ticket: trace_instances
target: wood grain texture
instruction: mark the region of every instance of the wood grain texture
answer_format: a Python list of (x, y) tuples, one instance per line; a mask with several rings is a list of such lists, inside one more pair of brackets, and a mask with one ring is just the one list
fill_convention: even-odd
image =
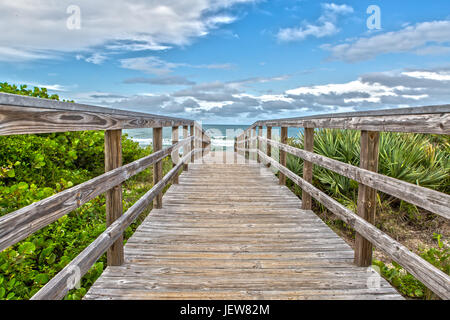
[[(314, 142), (314, 128), (304, 128), (304, 150), (311, 152), (313, 152)], [(313, 172), (313, 164), (308, 161), (304, 161), (303, 168), (303, 179), (308, 182), (312, 184)], [(302, 190), (302, 209), (307, 210), (311, 210), (312, 206), (312, 199), (310, 195), (306, 192)]]
[[(272, 147), (270, 143), (266, 143), (266, 153), (270, 158), (272, 154)], [(271, 138), (272, 140), (272, 127), (268, 126), (267, 129), (266, 134), (266, 138), (270, 140)], [(270, 163), (267, 163), (266, 166), (269, 167), (270, 167)]]
[(359, 168), (355, 166), (335, 160), (313, 153), (286, 145), (273, 140), (268, 140), (263, 137), (262, 140), (278, 148), (284, 149), (287, 152), (303, 159), (347, 177), (365, 185), (385, 193), (423, 208), (450, 220), (450, 195), (426, 188), (400, 180)]
[[(105, 133), (105, 172), (113, 170), (122, 166), (122, 130), (107, 130)], [(122, 197), (122, 187), (120, 183), (107, 191), (105, 195), (106, 205), (106, 226), (109, 226), (121, 216), (123, 212)], [(107, 251), (107, 264), (111, 266), (118, 266), (122, 265), (124, 261), (123, 246), (123, 235), (120, 235)]]
[(153, 115), (141, 116), (132, 116), (121, 114), (107, 114), (94, 112), (84, 111), (58, 110), (54, 109), (34, 108), (5, 105), (0, 104), (0, 135), (26, 134), (45, 133), (74, 131), (93, 130), (109, 130), (159, 127), (181, 125), (192, 123), (190, 120), (174, 120), (169, 118)]
[(264, 166), (254, 161), (247, 163), (216, 163), (218, 157), (212, 153), (204, 158), (204, 164), (191, 164), (189, 172), (183, 172), (179, 177), (180, 184), (171, 186), (164, 196), (163, 208), (153, 210), (125, 245), (125, 264), (120, 267), (108, 267), (88, 292), (84, 299), (359, 299), (403, 299), (383, 278), (377, 288), (370, 287), (370, 280), (378, 275), (370, 268), (359, 268), (352, 264), (353, 250), (311, 211), (301, 210), (301, 201), (285, 186), (278, 185), (278, 179)]
[[(360, 168), (371, 171), (376, 172), (378, 171), (379, 144), (379, 132), (362, 131), (360, 139)], [(358, 187), (358, 191), (357, 214), (371, 224), (375, 224), (375, 218), (377, 202), (377, 190), (360, 183)], [(372, 264), (372, 253), (373, 245), (360, 234), (356, 232), (355, 239), (355, 264), (362, 267), (368, 266)]]
[(121, 167), (108, 172), (97, 177), (47, 198), (0, 217), (0, 249), (1, 251), (18, 242), (60, 218), (101, 194), (141, 172), (152, 165), (156, 162), (166, 157), (174, 150), (189, 144), (193, 137), (189, 138), (169, 147)]
[[(176, 127), (172, 127), (172, 144), (174, 144), (178, 143), (179, 137), (179, 130), (178, 132), (179, 127), (177, 125)], [(173, 156), (175, 155), (176, 159), (172, 159), (172, 168), (176, 166), (176, 163), (179, 159), (178, 158), (179, 153), (177, 149), (176, 153), (171, 156)], [(176, 184), (178, 184), (178, 175), (177, 173), (174, 177), (173, 183)]]
[(261, 157), (267, 161), (271, 162), (274, 167), (281, 171), (296, 184), (311, 195), (315, 199), (336, 215), (379, 249), (383, 251), (391, 258), (398, 263), (407, 271), (413, 275), (423, 283), (436, 294), (443, 299), (450, 299), (450, 277), (446, 274), (432, 265), (386, 234), (338, 202), (310, 184), (273, 159), (260, 152)]
[[(263, 128), (264, 127), (260, 126), (258, 128), (258, 136), (262, 137), (262, 134)], [(261, 150), (261, 145), (259, 141), (260, 140), (256, 140), (256, 148), (259, 150)], [(260, 159), (258, 153), (257, 156), (257, 162), (260, 162)]]
[[(189, 134), (188, 130), (188, 126), (183, 126), (183, 138), (186, 139), (188, 138)], [(183, 156), (187, 156), (185, 155), (188, 154), (190, 150), (190, 144), (183, 147)], [(183, 170), (186, 171), (188, 170), (188, 165), (186, 162), (183, 166)]]
[[(280, 136), (280, 143), (285, 144), (287, 143), (287, 137), (288, 139), (287, 132), (288, 132), (287, 127), (281, 127)], [(279, 149), (279, 159), (280, 163), (282, 166), (286, 166), (286, 151), (282, 149)], [(281, 172), (279, 172), (279, 184), (281, 185), (285, 185), (286, 183), (286, 176)]]
[[(162, 149), (163, 142), (162, 129), (163, 128), (153, 128), (152, 144), (153, 150), (154, 151), (158, 151)], [(163, 173), (162, 160), (155, 162), (153, 166), (153, 184), (155, 185), (162, 179), (163, 175)], [(156, 208), (161, 208), (162, 206), (162, 194), (157, 194), (153, 202), (153, 207)], [(191, 143), (193, 143), (193, 140), (191, 140)]]
[(441, 134), (450, 134), (450, 108), (447, 107), (446, 112), (441, 113), (419, 114), (377, 115), (379, 116), (365, 116), (356, 114), (352, 116), (334, 117), (330, 114), (325, 117), (315, 117), (272, 120), (258, 121), (251, 127), (261, 125), (277, 127), (286, 126), (284, 127), (309, 128), (321, 128), (340, 129), (361, 130), (383, 132), (403, 132), (418, 133)]
[[(195, 136), (194, 125), (191, 125), (190, 128), (190, 136), (194, 136), (194, 140), (191, 141), (191, 146), (190, 150), (195, 150)], [(191, 153), (191, 157), (190, 161), (191, 163), (194, 162), (195, 158), (194, 159), (195, 155), (194, 153)]]

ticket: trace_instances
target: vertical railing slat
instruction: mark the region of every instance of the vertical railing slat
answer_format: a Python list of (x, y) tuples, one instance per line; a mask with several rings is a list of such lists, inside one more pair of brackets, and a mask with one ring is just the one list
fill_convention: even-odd
[[(107, 172), (122, 166), (122, 145), (121, 141), (122, 137), (122, 129), (116, 130), (106, 130), (104, 139), (105, 145), (105, 172)], [(109, 226), (122, 215), (123, 211), (122, 200), (122, 185), (120, 184), (107, 191), (105, 195), (106, 199), (106, 225)], [(123, 236), (122, 234), (107, 251), (107, 264), (110, 266), (118, 266), (122, 265), (124, 261), (123, 242)]]
[[(272, 127), (267, 127), (266, 134), (267, 139), (272, 139)], [(270, 143), (267, 143), (266, 147), (267, 149), (267, 154), (270, 158), (271, 157), (271, 153), (272, 147)], [(267, 163), (267, 167), (270, 167), (270, 163)]]
[[(190, 128), (190, 136), (195, 136), (195, 134), (194, 129), (195, 129), (194, 125), (191, 125)], [(195, 150), (195, 140), (192, 140), (191, 143), (191, 151), (194, 150)], [(195, 159), (195, 155), (194, 151), (191, 155), (191, 163), (193, 163)]]
[[(184, 139), (188, 138), (188, 126), (183, 126), (183, 137)], [(189, 147), (187, 144), (183, 146), (183, 156), (186, 156), (189, 152)], [(186, 162), (183, 166), (183, 170), (186, 171), (188, 171), (188, 165)]]
[[(314, 151), (314, 128), (304, 128), (304, 150), (312, 152)], [(303, 172), (303, 179), (312, 184), (313, 170), (313, 164), (308, 161), (304, 161)], [(307, 210), (311, 210), (312, 206), (312, 196), (303, 190), (302, 191), (302, 209)]]
[[(262, 128), (262, 126), (258, 126), (258, 137), (262, 137), (263, 126)], [(261, 150), (261, 144), (259, 140), (256, 140), (257, 146), (256, 144), (257, 150)], [(260, 163), (261, 161), (259, 154), (257, 152), (257, 162)]]
[[(172, 127), (172, 144), (174, 144), (178, 143), (179, 139), (179, 130), (178, 132), (179, 127)], [(178, 184), (179, 183), (178, 174), (179, 173), (175, 174), (173, 181), (174, 184)], [(172, 161), (172, 168), (176, 166), (176, 162)], [(177, 149), (177, 162), (179, 157), (178, 156), (179, 152)], [(175, 159), (171, 159), (173, 160)]]
[[(361, 131), (361, 138), (360, 142), (361, 146), (360, 159), (360, 168), (376, 172), (378, 171), (379, 139), (379, 132)], [(358, 193), (357, 214), (373, 225), (375, 221), (376, 205), (376, 190), (362, 184), (359, 184)], [(372, 244), (358, 233), (356, 233), (355, 240), (355, 256), (354, 261), (357, 266), (366, 267), (372, 265)]]
[[(162, 134), (162, 129), (161, 127), (159, 128), (153, 128), (153, 152), (155, 152), (161, 150), (162, 148), (163, 139)], [(160, 160), (155, 163), (153, 167), (153, 185), (155, 185), (162, 179), (163, 175), (162, 160)], [(154, 208), (162, 208), (162, 193), (159, 193), (155, 198), (153, 204)]]
[[(281, 127), (280, 140), (281, 143), (286, 144), (287, 142), (287, 134), (288, 128), (286, 127)], [(286, 167), (286, 152), (280, 149), (279, 152), (279, 160), (280, 164)], [(280, 172), (279, 173), (279, 184), (281, 185), (285, 185), (286, 183), (286, 176)]]

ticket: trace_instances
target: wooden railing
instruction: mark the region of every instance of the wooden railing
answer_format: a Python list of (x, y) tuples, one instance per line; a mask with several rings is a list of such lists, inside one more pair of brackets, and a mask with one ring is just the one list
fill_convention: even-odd
[[(105, 173), (97, 177), (47, 198), (0, 217), (0, 251), (13, 245), (98, 196), (106, 192), (106, 217), (107, 229), (31, 298), (34, 299), (62, 299), (100, 257), (106, 252), (108, 265), (123, 265), (123, 231), (154, 201), (154, 208), (162, 207), (162, 191), (170, 182), (178, 183), (178, 175), (182, 167), (187, 170), (187, 164), (194, 161), (200, 157), (210, 142), (209, 138), (197, 122), (190, 120), (70, 103), (0, 93), (0, 135), (43, 133), (92, 130), (105, 130)], [(153, 154), (122, 166), (121, 140), (122, 129), (153, 128)], [(153, 187), (123, 214), (121, 183), (140, 172), (153, 165)], [(162, 127), (172, 127), (173, 145), (162, 149)], [(162, 159), (172, 155), (173, 167), (166, 175), (162, 177)], [(183, 140), (178, 141), (178, 128), (183, 126)], [(180, 148), (184, 148), (182, 159), (178, 157)]]
[[(316, 200), (356, 230), (354, 263), (365, 267), (372, 265), (372, 244), (380, 249), (423, 283), (431, 290), (443, 299), (450, 299), (450, 277), (374, 226), (376, 207), (376, 194), (377, 190), (418, 206), (447, 219), (450, 219), (450, 195), (386, 176), (378, 173), (378, 154), (379, 132), (401, 132), (450, 135), (450, 105), (436, 106), (322, 115), (297, 118), (257, 121), (235, 139), (235, 150), (243, 150), (245, 156), (255, 158), (278, 170), (280, 184), (285, 184), (286, 176), (302, 189), (302, 209), (311, 210), (311, 197)], [(349, 129), (361, 131), (361, 141), (360, 166), (358, 167), (335, 160), (313, 153), (314, 128)], [(357, 208), (356, 214), (317, 188), (312, 185), (313, 165), (317, 165), (359, 182)], [(287, 127), (304, 128), (304, 151), (287, 145)], [(303, 177), (298, 176), (286, 167), (286, 152), (304, 160)], [(281, 127), (280, 141), (271, 140), (272, 127)], [(279, 162), (272, 158), (272, 147), (279, 148)], [(267, 138), (262, 137), (263, 125), (267, 128)], [(260, 149), (263, 144), (267, 145), (267, 154)], [(258, 127), (258, 136), (255, 134)]]

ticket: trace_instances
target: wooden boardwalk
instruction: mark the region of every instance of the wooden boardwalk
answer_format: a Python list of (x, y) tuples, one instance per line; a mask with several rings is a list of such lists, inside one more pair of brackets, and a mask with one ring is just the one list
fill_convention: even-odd
[(260, 164), (214, 164), (212, 154), (205, 158), (205, 164), (189, 164), (189, 171), (181, 173), (178, 185), (172, 185), (163, 198), (163, 208), (153, 210), (125, 245), (125, 263), (121, 266), (108, 267), (87, 293), (84, 299), (391, 299), (403, 299), (400, 295), (371, 268), (356, 267), (353, 263), (354, 254), (351, 248), (311, 211), (301, 210), (301, 202), (286, 186), (278, 185), (278, 180), (271, 171)]

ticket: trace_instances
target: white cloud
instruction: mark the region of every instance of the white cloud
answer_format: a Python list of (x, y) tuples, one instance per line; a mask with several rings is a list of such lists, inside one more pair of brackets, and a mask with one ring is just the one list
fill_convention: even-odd
[(76, 59), (79, 60), (84, 60), (89, 63), (97, 64), (98, 65), (103, 63), (107, 58), (106, 56), (100, 53), (94, 53), (93, 55), (86, 57), (82, 55), (76, 55)]
[(337, 5), (333, 3), (326, 3), (322, 5), (323, 12), (316, 23), (317, 24), (308, 23), (304, 23), (304, 25), (300, 27), (280, 29), (277, 35), (278, 40), (286, 42), (291, 41), (300, 41), (310, 36), (320, 38), (333, 35), (339, 32), (339, 29), (336, 25), (337, 20), (339, 15), (343, 15), (353, 13), (353, 8), (347, 5)]
[[(0, 1), (0, 26), (2, 30), (8, 30), (0, 33), (0, 60), (9, 61), (14, 55), (22, 60), (29, 59), (46, 58), (50, 53), (59, 52), (74, 52), (78, 53), (91, 52), (94, 47), (103, 46), (112, 50), (163, 50), (174, 46), (187, 45), (195, 38), (208, 34), (210, 30), (232, 22), (237, 18), (226, 13), (227, 9), (237, 4), (253, 2), (257, 0), (168, 0), (163, 2), (158, 0), (79, 0), (74, 3), (70, 0), (49, 1), (13, 0), (15, 1)], [(66, 23), (70, 15), (66, 13), (66, 9), (73, 4), (79, 5), (81, 13), (81, 29), (69, 30)], [(16, 56), (15, 52), (21, 53)]]
[(34, 50), (26, 50), (13, 48), (0, 45), (0, 61), (14, 62), (32, 60), (44, 59), (48, 59), (55, 58), (54, 54), (49, 53), (45, 53)]
[(178, 63), (168, 62), (152, 55), (147, 57), (129, 58), (120, 60), (122, 68), (141, 71), (151, 74), (159, 75), (163, 75), (167, 74), (171, 72), (175, 69), (180, 67), (184, 67), (206, 69), (229, 69), (233, 67), (233, 65), (228, 63), (226, 64), (211, 64), (195, 65), (184, 63)]
[(398, 31), (388, 32), (365, 38), (360, 38), (350, 43), (346, 43), (333, 46), (328, 45), (322, 47), (331, 51), (331, 58), (337, 60), (341, 60), (349, 62), (354, 62), (372, 59), (381, 54), (393, 53), (410, 52), (416, 49), (418, 54), (436, 54), (436, 47), (423, 47), (432, 44), (439, 44), (450, 43), (450, 21), (435, 21), (419, 23), (413, 26), (408, 26)]
[(423, 79), (428, 79), (442, 81), (450, 81), (450, 71), (430, 72), (432, 71), (413, 71), (409, 72), (404, 72), (401, 74), (416, 78)]

